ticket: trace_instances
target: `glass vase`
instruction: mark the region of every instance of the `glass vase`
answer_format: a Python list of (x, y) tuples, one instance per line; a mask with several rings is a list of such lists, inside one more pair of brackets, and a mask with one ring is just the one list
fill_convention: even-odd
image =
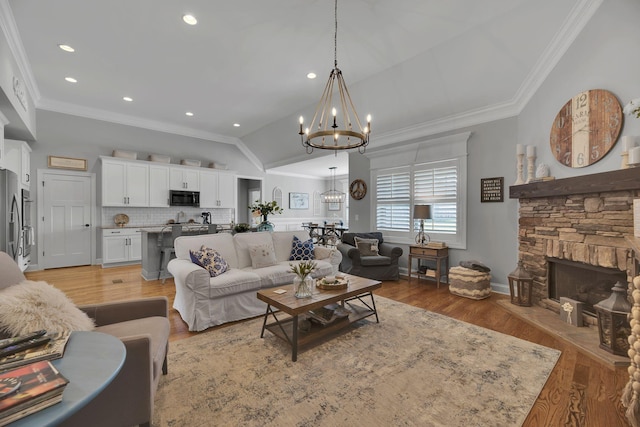
[(266, 231), (271, 232), (274, 230), (273, 224), (268, 221), (268, 215), (262, 215), (262, 222), (257, 226), (257, 230), (258, 232), (262, 231)]
[(302, 277), (296, 275), (293, 280), (294, 288), (294, 296), (297, 298), (309, 298), (312, 296), (313, 284), (313, 278), (309, 275)]

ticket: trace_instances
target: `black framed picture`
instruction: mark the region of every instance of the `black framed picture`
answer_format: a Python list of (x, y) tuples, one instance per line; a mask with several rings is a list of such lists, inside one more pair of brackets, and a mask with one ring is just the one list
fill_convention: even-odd
[(503, 202), (504, 194), (504, 177), (496, 177), (492, 178), (481, 178), (481, 202)]
[(302, 210), (309, 209), (309, 197), (308, 193), (297, 193), (289, 192), (289, 209), (298, 209)]

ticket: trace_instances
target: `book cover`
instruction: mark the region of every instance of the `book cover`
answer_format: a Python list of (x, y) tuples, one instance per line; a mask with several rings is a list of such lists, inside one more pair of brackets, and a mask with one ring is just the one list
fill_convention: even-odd
[(48, 361), (41, 361), (6, 371), (0, 374), (0, 379), (12, 378), (18, 381), (20, 385), (16, 392), (7, 396), (0, 400), (0, 421), (17, 411), (23, 410), (31, 404), (36, 404), (53, 397), (57, 395), (61, 395), (69, 381)]
[(39, 361), (46, 360), (54, 360), (62, 357), (70, 336), (68, 332), (66, 333), (57, 333), (47, 335), (52, 339), (45, 345), (25, 350), (3, 358), (0, 358), (0, 372)]

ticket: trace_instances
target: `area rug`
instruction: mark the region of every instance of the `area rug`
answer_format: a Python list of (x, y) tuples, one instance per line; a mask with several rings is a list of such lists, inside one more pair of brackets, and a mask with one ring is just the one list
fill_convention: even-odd
[(264, 339), (259, 337), (263, 319), (255, 319), (210, 331), (171, 344), (169, 354), (169, 374), (161, 378), (155, 404), (153, 427), (203, 426), (517, 426), (522, 424), (560, 356), (558, 351), (381, 297), (375, 297), (381, 323), (371, 317), (354, 324), (344, 332), (328, 340), (299, 352), (297, 362), (292, 362), (290, 349), (285, 342), (266, 331)]

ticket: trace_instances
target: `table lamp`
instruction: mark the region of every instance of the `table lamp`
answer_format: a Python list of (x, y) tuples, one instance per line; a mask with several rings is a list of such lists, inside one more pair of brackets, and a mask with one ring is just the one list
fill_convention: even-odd
[(416, 237), (416, 243), (424, 246), (426, 240), (427, 244), (430, 240), (429, 236), (424, 232), (424, 219), (432, 219), (431, 212), (431, 205), (414, 205), (414, 209), (413, 216), (414, 219), (420, 219), (420, 231)]

